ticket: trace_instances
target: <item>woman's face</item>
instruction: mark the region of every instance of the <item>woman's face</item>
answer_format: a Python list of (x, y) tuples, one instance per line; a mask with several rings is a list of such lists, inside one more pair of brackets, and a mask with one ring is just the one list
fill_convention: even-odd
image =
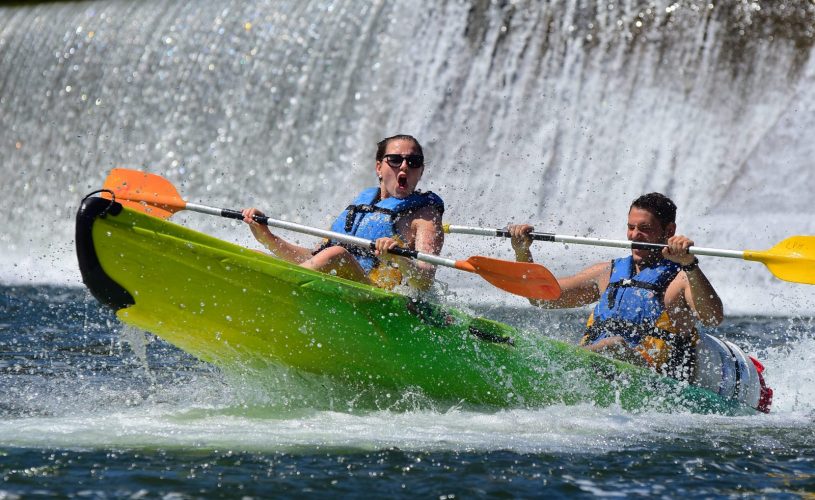
[(424, 170), (424, 161), (414, 141), (399, 139), (394, 139), (387, 144), (383, 159), (376, 162), (376, 174), (381, 178), (380, 185), (382, 199), (393, 197), (401, 199), (406, 198), (414, 192)]

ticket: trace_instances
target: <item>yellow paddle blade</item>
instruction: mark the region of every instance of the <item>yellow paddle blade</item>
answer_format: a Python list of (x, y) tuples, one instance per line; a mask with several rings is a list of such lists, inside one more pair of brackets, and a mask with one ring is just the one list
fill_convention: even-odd
[(554, 300), (560, 297), (561, 290), (556, 278), (547, 268), (539, 264), (508, 261), (481, 256), (473, 256), (464, 261), (456, 261), (455, 268), (476, 273), (494, 286), (511, 293), (529, 298), (548, 300)]
[[(174, 186), (167, 180), (160, 176), (140, 171), (120, 168), (114, 168), (104, 182), (103, 188), (113, 191), (116, 201), (128, 207), (156, 217), (166, 219), (176, 212), (184, 209), (187, 205)], [(104, 197), (111, 197), (105, 193)]]
[(786, 281), (807, 284), (815, 284), (815, 236), (792, 236), (782, 241), (767, 251), (758, 251), (744, 250), (744, 260), (758, 261), (764, 263), (771, 272), (778, 278)]

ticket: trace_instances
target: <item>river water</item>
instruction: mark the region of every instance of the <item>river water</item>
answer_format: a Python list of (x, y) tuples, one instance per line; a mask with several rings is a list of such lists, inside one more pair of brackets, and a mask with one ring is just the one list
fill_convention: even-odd
[[(438, 406), (409, 391), (382, 408), (355, 409), (352, 401), (314, 402), (290, 387), (260, 390), (247, 380), (232, 380), (154, 337), (126, 331), (82, 289), (49, 286), (3, 286), (0, 305), (0, 386), (4, 390), (0, 406), (0, 491), (5, 499), (28, 496), (163, 497), (373, 496), (477, 497), (484, 496), (726, 496), (757, 495), (797, 497), (815, 493), (815, 384), (813, 319), (733, 317), (716, 332), (759, 356), (769, 368), (767, 379), (777, 392), (773, 413), (751, 417), (627, 412), (615, 407), (572, 406), (483, 411)], [(540, 326), (540, 316), (529, 310), (500, 308), (477, 311), (528, 328)], [(578, 335), (575, 316), (557, 315), (549, 328), (562, 338)]]
[[(418, 7), (412, 1), (146, 1), (32, 2), (0, 6), (0, 195), (5, 216), (0, 223), (0, 498), (39, 496), (141, 497), (394, 496), (741, 496), (797, 497), (815, 494), (815, 287), (777, 280), (762, 264), (703, 257), (702, 266), (724, 299), (727, 321), (716, 331), (762, 359), (776, 396), (772, 414), (751, 417), (642, 413), (582, 405), (483, 412), (438, 406), (412, 392), (377, 410), (355, 408), (352, 401), (320, 402), (287, 386), (271, 392), (228, 377), (152, 337), (125, 329), (82, 288), (73, 249), (73, 217), (83, 194), (98, 188), (112, 167), (142, 168), (166, 176), (193, 202), (237, 208), (255, 204), (276, 217), (324, 228), (355, 191), (372, 184), (374, 143), (384, 136), (405, 132), (420, 138), (429, 162), (421, 186), (444, 196), (448, 223), (500, 227), (511, 221), (530, 221), (543, 231), (621, 240), (629, 200), (653, 189), (670, 195), (679, 205), (679, 229), (703, 246), (738, 250), (769, 248), (791, 234), (815, 234), (813, 141), (807, 140), (815, 124), (815, 9), (811, 2), (582, 1), (536, 2), (437, 1)], [(486, 288), (480, 280), (442, 269), (438, 277), (454, 305), (567, 341), (577, 338), (585, 311), (557, 314), (530, 310), (523, 300)], [(535, 257), (559, 275), (619, 255), (608, 249), (538, 244)], [(512, 258), (507, 241), (448, 235), (443, 254), (456, 258), (476, 254)], [(255, 245), (244, 226), (200, 215), (177, 214), (173, 220), (242, 244)], [(309, 238), (287, 235), (305, 245)]]

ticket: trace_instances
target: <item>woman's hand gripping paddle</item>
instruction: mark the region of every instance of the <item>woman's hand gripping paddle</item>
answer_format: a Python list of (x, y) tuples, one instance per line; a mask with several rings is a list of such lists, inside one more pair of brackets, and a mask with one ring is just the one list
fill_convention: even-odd
[[(473, 256), (463, 260), (454, 260), (401, 248), (396, 248), (388, 251), (401, 256), (477, 274), (496, 287), (514, 294), (533, 299), (554, 300), (560, 297), (561, 290), (557, 280), (548, 269), (539, 264), (508, 261), (481, 256)], [(112, 170), (105, 182), (103, 188), (113, 193), (114, 199), (129, 208), (160, 218), (169, 218), (172, 214), (185, 209), (212, 215), (241, 220), (245, 217), (240, 211), (216, 208), (187, 202), (183, 199), (170, 181), (158, 175), (134, 170), (117, 168)], [(374, 241), (261, 216), (255, 216), (254, 220), (259, 223), (371, 249), (375, 249)]]
[[(731, 258), (762, 262), (775, 277), (786, 281), (807, 284), (815, 284), (815, 236), (792, 236), (783, 240), (770, 249), (763, 251), (748, 250), (740, 251), (715, 249), (693, 246), (688, 249), (689, 254)], [(528, 235), (534, 240), (586, 245), (636, 249), (660, 249), (666, 246), (661, 244), (569, 236), (537, 232), (533, 232)], [(444, 232), (487, 236), (512, 237), (506, 229), (493, 229), (443, 224)]]

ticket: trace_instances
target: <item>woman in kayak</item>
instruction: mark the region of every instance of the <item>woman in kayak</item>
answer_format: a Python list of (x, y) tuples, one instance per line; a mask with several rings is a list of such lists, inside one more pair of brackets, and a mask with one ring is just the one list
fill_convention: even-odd
[(278, 257), (305, 267), (349, 279), (389, 289), (403, 282), (423, 291), (430, 288), (434, 282), (435, 266), (424, 262), (404, 258), (388, 253), (389, 249), (400, 246), (423, 253), (439, 255), (443, 244), (442, 215), (445, 207), (440, 197), (431, 192), (419, 192), (416, 187), (424, 171), (424, 159), (422, 147), (414, 137), (407, 135), (398, 135), (382, 139), (377, 146), (375, 169), (380, 185), (363, 190), (357, 197), (337, 218), (331, 227), (332, 231), (375, 241), (375, 251), (350, 246), (331, 240), (326, 241), (315, 250), (292, 244), (273, 234), (266, 225), (258, 224), (251, 217), (264, 214), (255, 208), (249, 208), (242, 211), (244, 218), (256, 239)]

